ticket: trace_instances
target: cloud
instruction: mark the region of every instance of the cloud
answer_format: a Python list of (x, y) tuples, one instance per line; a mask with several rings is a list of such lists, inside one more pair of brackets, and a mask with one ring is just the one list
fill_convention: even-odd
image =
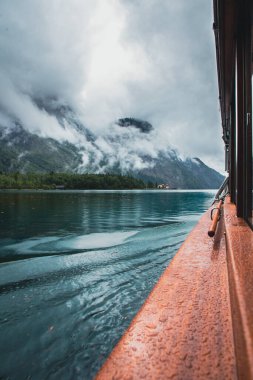
[(128, 135), (129, 141), (119, 154), (124, 158), (124, 151), (128, 149), (136, 163), (141, 166), (138, 152), (149, 149), (153, 154), (168, 144), (177, 148), (184, 155), (197, 156), (210, 165), (220, 169), (223, 165), (223, 152), (218, 104), (218, 96), (215, 59), (214, 38), (212, 32), (212, 3), (201, 0), (179, 0), (175, 1), (155, 0), (54, 0), (50, 2), (46, 0), (1, 0), (0, 7), (0, 121), (7, 124), (13, 117), (21, 122), (28, 130), (41, 135), (76, 142), (78, 137), (67, 124), (64, 129), (56, 118), (37, 106), (33, 98), (53, 97), (71, 106), (80, 116), (83, 121), (100, 139), (101, 149), (108, 150), (108, 157), (112, 157), (105, 135), (113, 133), (121, 133), (112, 128), (112, 122), (122, 117), (135, 117), (146, 120), (152, 123), (156, 131), (151, 140), (133, 138), (134, 130)]

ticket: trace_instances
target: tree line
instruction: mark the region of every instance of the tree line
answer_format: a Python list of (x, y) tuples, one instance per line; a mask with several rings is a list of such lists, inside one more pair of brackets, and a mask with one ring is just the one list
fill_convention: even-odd
[(49, 173), (22, 173), (17, 172), (13, 173), (0, 173), (0, 189), (42, 189), (46, 190), (55, 189), (78, 189), (82, 190), (89, 189), (141, 189), (156, 187), (150, 182), (147, 184), (140, 180), (126, 175), (104, 174), (84, 174), (62, 173), (57, 173), (53, 172)]

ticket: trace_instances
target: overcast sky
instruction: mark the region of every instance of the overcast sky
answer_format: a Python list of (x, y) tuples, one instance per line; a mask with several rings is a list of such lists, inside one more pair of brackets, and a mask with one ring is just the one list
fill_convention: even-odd
[(0, 124), (7, 124), (13, 115), (21, 121), (28, 130), (39, 129), (47, 136), (71, 139), (71, 136), (65, 135), (55, 118), (37, 108), (31, 98), (53, 96), (70, 105), (78, 112), (86, 125), (98, 135), (110, 131), (112, 122), (120, 117), (131, 116), (149, 121), (156, 128), (155, 149), (165, 143), (177, 148), (182, 155), (200, 158), (209, 165), (219, 170), (223, 170), (223, 150), (218, 101), (214, 38), (212, 28), (212, 0), (21, 0), (0, 0)]

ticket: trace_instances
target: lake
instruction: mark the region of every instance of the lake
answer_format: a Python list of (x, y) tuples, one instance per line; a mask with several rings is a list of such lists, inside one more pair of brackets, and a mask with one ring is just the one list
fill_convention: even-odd
[(216, 191), (145, 191), (0, 191), (0, 348), (1, 356), (0, 379), (91, 379), (95, 374), (121, 336), (186, 237), (203, 213), (210, 206)]

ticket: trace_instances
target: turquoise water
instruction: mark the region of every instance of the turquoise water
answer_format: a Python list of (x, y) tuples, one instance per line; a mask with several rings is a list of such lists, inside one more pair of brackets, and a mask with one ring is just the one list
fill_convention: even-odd
[(155, 283), (203, 212), (209, 207), (216, 191), (164, 191), (64, 191), (60, 192), (18, 191), (0, 193), (0, 347), (1, 356), (0, 379), (91, 379), (99, 368), (123, 333), (151, 290)]

